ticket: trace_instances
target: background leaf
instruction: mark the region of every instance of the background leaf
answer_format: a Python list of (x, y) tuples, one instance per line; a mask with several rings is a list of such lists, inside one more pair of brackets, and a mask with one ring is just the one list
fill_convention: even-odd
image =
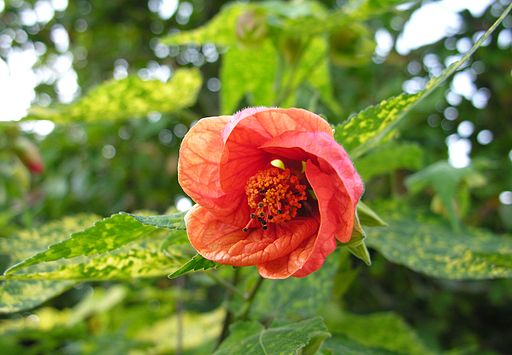
[(487, 279), (512, 277), (512, 237), (505, 235), (499, 236), (480, 229), (466, 227), (455, 233), (444, 221), (430, 215), (424, 211), (415, 211), (403, 201), (388, 201), (380, 204), (376, 209), (382, 212), (389, 224), (388, 228), (376, 229), (370, 228), (367, 232), (368, 236), (366, 240), (369, 247), (377, 249), (384, 257), (392, 262), (403, 265), (415, 271), (434, 277), (450, 279)]
[(232, 114), (237, 108), (240, 101), (245, 95), (250, 93), (248, 100), (253, 106), (272, 106), (274, 103), (274, 81), (278, 56), (274, 46), (268, 39), (255, 48), (243, 48), (234, 44), (226, 53), (225, 52), (220, 72), (220, 78), (222, 83), (223, 89), (221, 93), (221, 111), (226, 114)]
[[(6, 271), (6, 275), (11, 274), (22, 268), (44, 262), (54, 261), (65, 258), (69, 258), (99, 254), (115, 250), (135, 240), (148, 237), (159, 228), (152, 225), (142, 223), (132, 216), (125, 214), (117, 214), (97, 222), (94, 226), (83, 231), (72, 234), (70, 238), (56, 244), (51, 245), (47, 250), (39, 253), (11, 267)], [(176, 224), (173, 228), (176, 229), (181, 228), (182, 212), (165, 218), (156, 215), (153, 220), (149, 217), (144, 218), (145, 221), (158, 221), (164, 223), (164, 227), (168, 227), (170, 219), (174, 219)]]
[(423, 166), (423, 152), (417, 143), (390, 143), (373, 150), (363, 157), (356, 160), (355, 164), (358, 171), (363, 180), (367, 181), (376, 176), (392, 172), (399, 169), (418, 170)]
[(194, 44), (198, 45), (208, 43), (214, 43), (220, 46), (227, 46), (236, 43), (236, 39), (235, 30), (238, 17), (245, 11), (246, 11), (252, 7), (246, 4), (233, 4), (223, 7), (222, 9), (213, 19), (206, 24), (194, 30), (181, 32), (172, 34), (161, 39), (162, 43), (169, 45), (175, 45)]
[(320, 308), (324, 306), (331, 296), (333, 285), (333, 279), (338, 269), (340, 250), (337, 250), (327, 258), (321, 269), (305, 278), (290, 278), (282, 280), (274, 280), (271, 282), (264, 282), (255, 299), (251, 311), (251, 315), (257, 319), (261, 318), (280, 319), (287, 319), (299, 317), (303, 319), (309, 317), (316, 315)]
[(424, 89), (415, 94), (403, 94), (381, 101), (378, 105), (369, 107), (358, 113), (339, 125), (335, 129), (335, 139), (344, 146), (354, 160), (379, 143), (413, 107), (421, 101), (440, 85), (469, 59), (473, 53), (477, 50), (503, 20), (512, 8), (512, 3), (496, 21), (474, 44), (460, 59), (452, 64), (447, 68), (438, 76), (431, 79), (426, 85)]
[(330, 313), (326, 314), (326, 322), (333, 333), (334, 339), (331, 343), (328, 343), (324, 346), (333, 350), (339, 349), (339, 346), (345, 345), (344, 339), (348, 338), (358, 345), (350, 342), (346, 343), (352, 351), (358, 351), (357, 346), (369, 347), (369, 354), (373, 350), (374, 352), (387, 354), (387, 352), (405, 354), (432, 354), (433, 352), (423, 344), (421, 340), (418, 336), (401, 317), (394, 313), (389, 312), (377, 313), (366, 315), (359, 315), (347, 313), (337, 313), (330, 309)]
[(282, 354), (296, 353), (305, 347), (316, 337), (321, 335), (325, 336), (329, 336), (327, 329), (321, 319), (317, 317), (303, 321), (272, 327), (265, 329), (259, 322), (239, 322), (232, 325), (229, 336), (215, 353), (216, 355), (229, 354), (273, 354), (284, 353)]
[[(45, 248), (49, 244), (55, 243), (65, 238), (73, 232), (92, 224), (98, 217), (94, 215), (87, 215), (83, 214), (72, 217), (67, 217), (63, 218), (59, 221), (49, 223), (37, 229), (16, 232), (15, 234), (7, 238), (0, 238), (0, 254), (9, 255), (14, 261), (20, 261), (37, 252)], [(61, 293), (75, 284), (75, 282), (69, 281), (57, 281), (39, 280), (27, 281), (5, 280), (0, 282), (0, 313), (10, 313), (32, 308)]]
[(146, 116), (152, 112), (174, 112), (192, 106), (195, 102), (202, 83), (201, 74), (197, 69), (178, 69), (168, 82), (164, 83), (158, 80), (144, 80), (136, 76), (130, 76), (124, 79), (107, 81), (94, 89), (75, 103), (53, 109), (37, 108), (33, 109), (25, 119), (45, 119), (57, 122), (69, 122), (80, 121), (99, 122), (107, 120), (121, 120), (135, 117), (139, 118)]

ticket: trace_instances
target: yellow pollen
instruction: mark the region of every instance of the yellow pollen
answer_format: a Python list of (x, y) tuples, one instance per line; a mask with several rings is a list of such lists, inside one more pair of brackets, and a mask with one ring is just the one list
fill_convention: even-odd
[[(297, 216), (297, 212), (302, 206), (301, 201), (306, 200), (306, 186), (300, 183), (299, 178), (291, 173), (290, 169), (283, 169), (271, 167), (260, 171), (249, 179), (245, 189), (251, 211), (251, 219), (244, 230), (261, 224), (262, 228), (266, 231), (268, 223), (278, 223), (290, 220)], [(254, 224), (256, 218), (259, 223)]]

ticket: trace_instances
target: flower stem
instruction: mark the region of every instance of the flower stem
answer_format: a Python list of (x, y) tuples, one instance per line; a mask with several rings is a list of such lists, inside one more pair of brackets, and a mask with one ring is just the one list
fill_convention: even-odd
[[(235, 316), (233, 312), (229, 310), (229, 304), (233, 298), (234, 292), (230, 289), (228, 289), (225, 295), (225, 302), (227, 309), (223, 324), (222, 330), (216, 344), (215, 349), (216, 350), (229, 334), (229, 327), (234, 320)], [(231, 285), (235, 290), (240, 280), (240, 269), (236, 268), (234, 271)]]
[(256, 295), (262, 284), (264, 280), (265, 279), (260, 276), (259, 276), (257, 281), (253, 288), (247, 296), (244, 305), (244, 307), (240, 313), (237, 317), (237, 320), (246, 320), (248, 316), (254, 300)]
[(225, 280), (220, 277), (214, 272), (207, 272), (206, 275), (216, 282), (218, 284), (222, 286), (227, 290), (240, 297), (244, 299), (245, 295), (237, 288), (231, 283)]

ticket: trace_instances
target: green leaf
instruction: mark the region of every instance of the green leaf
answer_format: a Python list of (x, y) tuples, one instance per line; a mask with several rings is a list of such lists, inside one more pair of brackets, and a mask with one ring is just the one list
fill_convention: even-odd
[(307, 41), (304, 46), (304, 52), (300, 60), (296, 65), (296, 69), (286, 71), (284, 76), (283, 81), (287, 87), (285, 106), (294, 106), (296, 102), (296, 98), (289, 95), (289, 94), (297, 91), (297, 89), (301, 84), (306, 83), (319, 92), (321, 100), (336, 114), (341, 115), (341, 108), (332, 92), (331, 77), (329, 67), (328, 54), (329, 50), (327, 40), (322, 36), (316, 36)]
[(388, 224), (374, 211), (367, 205), (361, 201), (359, 201), (357, 207), (357, 215), (359, 219), (360, 224), (365, 226), (374, 227), (386, 227)]
[(419, 337), (399, 315), (389, 312), (376, 313), (367, 315), (359, 315), (342, 312), (342, 314), (332, 312), (326, 316), (326, 323), (337, 340), (324, 346), (329, 347), (334, 343), (339, 345), (340, 340), (347, 338), (365, 347), (384, 350), (384, 354), (387, 352), (394, 352), (404, 354), (420, 354), (424, 355), (432, 353), (423, 343)]
[(365, 243), (366, 234), (362, 227), (356, 210), (356, 214), (352, 234), (349, 242), (342, 245), (348, 248), (349, 252), (356, 257), (364, 262), (367, 266), (371, 266), (371, 259)]
[(208, 343), (213, 343), (220, 333), (222, 326), (222, 321), (225, 316), (225, 310), (221, 307), (209, 312), (201, 313), (184, 312), (181, 316), (175, 314), (164, 318), (148, 325), (133, 335), (134, 339), (154, 344), (154, 347), (143, 353), (160, 354), (176, 354), (176, 339), (180, 338), (182, 342), (182, 349), (187, 353), (210, 354), (212, 349), (197, 352), (197, 348)]
[(175, 33), (161, 39), (162, 43), (169, 45), (173, 45), (194, 44), (199, 45), (207, 43), (214, 43), (221, 46), (228, 46), (236, 43), (236, 26), (238, 17), (245, 11), (254, 7), (247, 4), (232, 4), (223, 7), (219, 13), (217, 13), (215, 17), (205, 25), (194, 30)]
[(459, 198), (461, 189), (465, 193), (464, 186), (480, 186), (485, 184), (485, 178), (470, 166), (463, 168), (454, 168), (447, 162), (443, 161), (439, 161), (414, 174), (407, 177), (406, 181), (406, 185), (411, 192), (416, 193), (426, 188), (432, 188), (435, 193), (435, 197), (440, 200), (453, 228), (456, 230), (459, 228), (459, 219), (463, 216), (464, 208), (464, 199)]
[(512, 277), (512, 237), (506, 235), (498, 236), (481, 229), (466, 227), (455, 233), (443, 220), (408, 205), (403, 201), (388, 201), (379, 203), (378, 208), (385, 216), (389, 224), (389, 228), (381, 229), (369, 229), (367, 241), (368, 246), (377, 249), (389, 261), (403, 265), (415, 271), (434, 277), (449, 279), (488, 279)]
[[(151, 238), (134, 241), (113, 251), (89, 256), (80, 256), (68, 259), (53, 261), (26, 267), (13, 274), (9, 274), (3, 278), (21, 280), (107, 280), (130, 280), (136, 278), (154, 277), (166, 275), (171, 271), (181, 267), (188, 259), (188, 254), (192, 251), (184, 231), (173, 231), (169, 238), (169, 231), (159, 230), (151, 234)], [(168, 239), (172, 239), (172, 255), (163, 251), (160, 246)], [(38, 266), (44, 265), (43, 270)]]
[[(0, 254), (9, 255), (13, 260), (20, 261), (45, 248), (48, 244), (55, 243), (65, 238), (71, 233), (92, 224), (98, 217), (94, 215), (79, 215), (72, 217), (66, 217), (56, 222), (51, 222), (37, 229), (21, 231), (7, 238), (0, 238)], [(37, 306), (49, 299), (63, 292), (75, 284), (75, 282), (67, 281), (50, 281), (46, 280), (36, 281), (26, 281), (6, 280), (0, 282), (0, 313), (10, 313), (32, 308)]]
[(340, 251), (338, 249), (328, 257), (321, 269), (311, 274), (304, 278), (290, 278), (282, 280), (272, 280), (272, 282), (264, 282), (255, 299), (251, 309), (251, 317), (258, 318), (293, 319), (298, 317), (303, 318), (311, 317), (317, 314), (318, 310), (328, 301), (331, 295), (333, 286), (333, 279), (339, 264)]
[(364, 21), (382, 13), (387, 12), (397, 5), (404, 3), (411, 2), (402, 0), (352, 0), (345, 3), (339, 10), (333, 11), (325, 16), (318, 16), (320, 15), (306, 17), (294, 22), (289, 23), (286, 29), (289, 33), (294, 33), (301, 36), (308, 35), (318, 35), (323, 33), (330, 32), (334, 29), (342, 26)]
[(270, 41), (266, 40), (256, 49), (243, 48), (235, 45), (228, 50), (223, 59), (220, 73), (220, 77), (222, 85), (221, 98), (221, 104), (222, 112), (226, 114), (231, 114), (236, 110), (241, 99), (247, 94), (249, 103), (254, 106), (271, 106), (274, 102), (274, 79), (276, 75), (276, 71), (278, 54)]
[(300, 353), (300, 351), (307, 347), (310, 342), (319, 338), (325, 338), (329, 336), (327, 329), (321, 318), (316, 317), (303, 321), (279, 326), (271, 327), (266, 329), (259, 323), (254, 321), (250, 322), (238, 322), (233, 324), (230, 328), (230, 335), (221, 345), (219, 349), (215, 352), (216, 355), (229, 354), (281, 354)]
[(197, 253), (196, 255), (181, 267), (177, 270), (168, 276), (169, 278), (173, 279), (183, 275), (184, 274), (193, 271), (203, 270), (207, 270), (211, 268), (216, 268), (219, 264), (210, 260), (206, 259)]
[(396, 355), (400, 353), (390, 351), (375, 347), (369, 347), (355, 341), (351, 339), (346, 336), (339, 334), (334, 334), (331, 338), (327, 339), (323, 345), (322, 350), (322, 354), (329, 355), (343, 354), (346, 355)]
[(414, 143), (390, 143), (373, 150), (368, 154), (363, 157), (358, 159), (355, 163), (357, 170), (363, 179), (363, 180), (367, 181), (376, 176), (392, 172), (399, 169), (418, 170), (423, 166), (423, 152), (419, 145)]
[(95, 88), (78, 101), (69, 105), (58, 107), (54, 109), (34, 108), (25, 119), (46, 119), (58, 122), (64, 122), (83, 121), (96, 122), (108, 120), (121, 120), (136, 117), (143, 117), (154, 111), (163, 112), (173, 112), (189, 107), (195, 103), (202, 81), (200, 73), (197, 69), (180, 69), (175, 72), (170, 80), (165, 83), (158, 80), (143, 80), (136, 76), (132, 76), (119, 80), (110, 80)]
[(351, 117), (346, 121), (335, 127), (335, 139), (345, 147), (353, 159), (360, 157), (367, 151), (379, 143), (406, 115), (410, 110), (450, 77), (457, 69), (461, 67), (492, 33), (505, 17), (512, 8), (512, 3), (488, 30), (485, 34), (478, 39), (470, 50), (459, 60), (455, 62), (443, 71), (440, 76), (433, 78), (427, 83), (425, 88), (416, 94), (403, 94), (384, 100), (376, 106), (371, 106)]
[(83, 231), (72, 234), (69, 238), (63, 241), (52, 245), (45, 251), (38, 253), (7, 269), (5, 274), (9, 275), (23, 268), (44, 262), (53, 261), (66, 258), (67, 259), (79, 256), (88, 256), (112, 251), (138, 239), (146, 238), (159, 229), (156, 225), (171, 229), (183, 229), (183, 225), (181, 221), (183, 217), (183, 212), (168, 216), (138, 217), (143, 223), (133, 216), (126, 214), (117, 214), (99, 221), (93, 226)]

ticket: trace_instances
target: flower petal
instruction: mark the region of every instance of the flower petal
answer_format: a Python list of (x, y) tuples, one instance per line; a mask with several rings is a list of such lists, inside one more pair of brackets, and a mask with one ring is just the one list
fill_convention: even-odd
[(306, 163), (306, 176), (317, 198), (320, 212), (320, 225), (317, 237), (309, 240), (289, 255), (259, 266), (259, 271), (262, 276), (268, 278), (304, 277), (321, 268), (327, 256), (336, 249), (336, 237), (343, 242), (347, 242), (350, 238), (354, 221), (354, 208), (351, 204), (351, 200), (335, 171), (331, 169), (330, 173), (323, 172), (309, 159)]
[(317, 270), (323, 265), (325, 258), (335, 250), (336, 246), (336, 238), (342, 242), (348, 242), (351, 236), (354, 223), (355, 207), (352, 203), (350, 196), (344, 192), (345, 188), (337, 175), (333, 170), (329, 173), (322, 171), (310, 159), (306, 163), (306, 176), (317, 198), (320, 214), (320, 226), (318, 235), (312, 253), (302, 268), (292, 275), (298, 277), (303, 277)]
[(196, 202), (220, 215), (232, 215), (234, 225), (243, 224), (249, 214), (248, 206), (245, 200), (245, 195), (235, 194), (226, 194), (222, 189), (220, 183), (219, 167), (224, 143), (222, 139), (222, 132), (229, 120), (230, 116), (204, 118), (191, 128), (183, 140), (180, 149), (178, 168), (178, 180), (185, 193)]
[(267, 152), (284, 158), (300, 160), (305, 160), (312, 159), (322, 171), (328, 172), (333, 169), (339, 177), (347, 192), (351, 198), (354, 209), (361, 196), (363, 191), (363, 185), (361, 179), (357, 173), (348, 155), (342, 147), (329, 135), (323, 132), (287, 132), (262, 144), (261, 148)]
[(303, 242), (303, 243), (290, 254), (280, 258), (264, 263), (258, 265), (258, 271), (262, 277), (272, 279), (284, 279), (293, 275), (306, 264), (312, 253), (316, 238), (312, 237)]
[(240, 266), (258, 265), (281, 257), (291, 253), (305, 240), (309, 239), (316, 235), (318, 228), (318, 221), (314, 218), (298, 218), (286, 223), (276, 224), (269, 224), (269, 228), (266, 232), (261, 229), (252, 229), (248, 232), (244, 232), (239, 228), (226, 223), (203, 207), (195, 205), (185, 217), (188, 237), (194, 248), (205, 258), (224, 264)]
[(248, 178), (267, 166), (272, 159), (271, 155), (261, 151), (258, 147), (270, 140), (286, 132), (322, 132), (332, 137), (332, 130), (328, 123), (321, 117), (308, 111), (294, 108), (290, 109), (266, 108), (261, 107), (244, 110), (235, 115), (226, 126), (223, 135), (225, 143), (221, 161), (220, 175), (221, 185), (225, 191), (238, 191), (243, 189)]

